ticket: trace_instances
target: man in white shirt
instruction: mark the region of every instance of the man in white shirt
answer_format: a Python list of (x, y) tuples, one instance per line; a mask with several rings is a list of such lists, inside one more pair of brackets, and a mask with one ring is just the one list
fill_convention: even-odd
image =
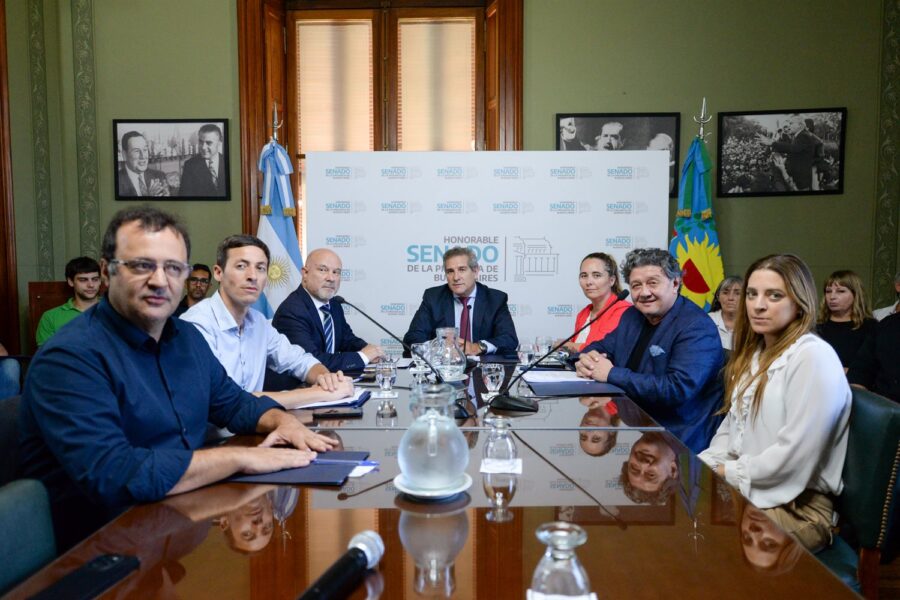
[(874, 318), (880, 321), (892, 314), (896, 313), (900, 313), (900, 270), (895, 274), (894, 285), (897, 296), (897, 301), (892, 305), (887, 306), (874, 310), (873, 313)]
[(338, 399), (351, 395), (353, 391), (352, 381), (341, 372), (331, 373), (314, 357), (299, 346), (291, 344), (285, 336), (277, 332), (261, 313), (251, 308), (265, 288), (270, 254), (266, 245), (253, 235), (234, 235), (227, 238), (219, 245), (213, 276), (219, 283), (219, 289), (215, 294), (190, 308), (181, 318), (194, 324), (205, 338), (213, 353), (222, 364), (229, 376), (246, 391), (261, 396), (267, 367), (279, 372), (288, 373), (300, 380), (309, 383), (312, 387), (264, 394), (288, 408), (293, 408), (313, 401)]

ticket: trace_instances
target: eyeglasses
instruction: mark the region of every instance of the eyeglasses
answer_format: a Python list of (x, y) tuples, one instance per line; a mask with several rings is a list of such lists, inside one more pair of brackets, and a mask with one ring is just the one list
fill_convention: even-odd
[[(111, 259), (109, 263), (115, 265), (121, 264), (127, 267), (130, 271), (136, 275), (145, 276), (150, 275), (156, 272), (160, 265), (155, 260), (139, 259), (124, 260), (120, 259)], [(162, 267), (167, 277), (174, 279), (182, 279), (191, 271), (191, 264), (172, 260), (167, 260), (162, 263)]]
[(209, 278), (203, 278), (195, 277), (191, 276), (193, 277), (188, 277), (187, 281), (190, 283), (198, 283), (202, 284), (207, 285), (211, 282)]

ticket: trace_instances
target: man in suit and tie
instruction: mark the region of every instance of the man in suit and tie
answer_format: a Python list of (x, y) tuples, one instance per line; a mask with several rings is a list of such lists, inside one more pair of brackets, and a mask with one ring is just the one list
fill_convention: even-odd
[(809, 130), (803, 118), (799, 115), (793, 113), (787, 122), (790, 133), (790, 139), (786, 141), (777, 141), (762, 134), (757, 134), (757, 138), (764, 145), (771, 146), (771, 151), (786, 154), (786, 171), (797, 190), (802, 191), (818, 188), (818, 182), (813, 183), (813, 170), (817, 157), (824, 155), (821, 139)]
[(425, 291), (422, 301), (403, 340), (406, 344), (421, 343), (435, 337), (435, 329), (445, 327), (456, 327), (460, 332), (461, 345), (467, 357), (491, 353), (508, 355), (516, 352), (518, 341), (513, 321), (507, 305), (508, 295), (477, 282), (480, 270), (475, 253), (470, 248), (455, 247), (445, 252), (443, 259), (447, 284), (430, 288)]
[[(330, 300), (338, 293), (341, 281), (342, 262), (336, 252), (323, 248), (310, 251), (302, 270), (302, 284), (282, 302), (275, 314), (272, 323), (275, 328), (289, 339), (292, 344), (301, 346), (331, 371), (361, 371), (369, 362), (385, 356), (381, 346), (370, 344), (355, 335), (346, 320), (341, 305)], [(286, 385), (290, 382), (280, 382), (276, 385), (277, 376), (267, 375), (267, 387)]]
[(140, 133), (136, 131), (129, 131), (123, 135), (121, 145), (124, 161), (118, 171), (117, 184), (119, 197), (169, 196), (170, 192), (165, 173), (149, 168), (149, 148), (146, 138)]
[(183, 166), (179, 196), (186, 197), (224, 197), (226, 193), (227, 170), (224, 157), (221, 153), (221, 145), (223, 137), (221, 129), (216, 124), (205, 124), (198, 131), (198, 154), (187, 160)]

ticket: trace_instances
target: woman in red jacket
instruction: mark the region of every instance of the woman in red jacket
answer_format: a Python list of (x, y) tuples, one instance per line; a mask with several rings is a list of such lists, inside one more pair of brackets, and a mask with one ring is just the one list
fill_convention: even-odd
[[(592, 302), (576, 315), (575, 329), (577, 330), (599, 314), (603, 309), (614, 302), (621, 289), (617, 266), (613, 257), (605, 253), (598, 252), (587, 255), (581, 262), (579, 277), (579, 282), (585, 296)], [(577, 352), (589, 344), (600, 340), (617, 327), (622, 314), (632, 305), (626, 301), (622, 301), (608, 309), (602, 317), (582, 332), (573, 340), (566, 344), (565, 348), (571, 352)]]

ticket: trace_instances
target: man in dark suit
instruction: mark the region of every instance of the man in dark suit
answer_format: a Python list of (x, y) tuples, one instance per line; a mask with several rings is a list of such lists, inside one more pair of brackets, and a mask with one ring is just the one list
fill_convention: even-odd
[(170, 196), (170, 192), (166, 176), (163, 172), (148, 168), (149, 162), (149, 148), (146, 138), (140, 133), (136, 131), (129, 131), (123, 135), (121, 145), (124, 161), (118, 171), (118, 196), (123, 197)]
[(583, 348), (576, 366), (578, 375), (618, 386), (647, 413), (696, 453), (706, 449), (721, 420), (715, 413), (722, 404), (723, 387), (719, 374), (724, 364), (724, 356), (716, 326), (703, 310), (679, 294), (683, 276), (677, 260), (664, 249), (643, 248), (630, 251), (621, 267), (635, 304), (622, 314), (618, 327), (601, 340)]
[(817, 159), (817, 154), (822, 154), (822, 140), (808, 129), (804, 120), (800, 115), (793, 114), (789, 119), (788, 126), (792, 136), (789, 141), (777, 141), (758, 133), (758, 139), (765, 145), (771, 146), (772, 151), (786, 154), (785, 168), (787, 173), (798, 191), (813, 190), (813, 167)]
[(508, 295), (477, 282), (480, 269), (474, 252), (470, 248), (456, 247), (444, 253), (444, 270), (448, 284), (430, 288), (425, 291), (421, 305), (414, 316), (409, 329), (404, 337), (404, 342), (408, 344), (424, 342), (435, 337), (435, 329), (443, 327), (456, 327), (460, 332), (461, 344), (467, 356), (495, 353), (507, 355), (516, 353), (518, 341), (513, 321), (507, 305)]
[(225, 197), (226, 191), (227, 169), (225, 159), (221, 153), (222, 132), (216, 124), (205, 124), (199, 129), (198, 136), (199, 153), (184, 163), (181, 176), (181, 185), (179, 191), (179, 196), (186, 197)]
[[(329, 249), (317, 249), (310, 252), (302, 269), (302, 284), (282, 302), (275, 314), (272, 323), (275, 328), (289, 339), (292, 344), (301, 346), (331, 371), (360, 371), (371, 361), (383, 357), (384, 353), (381, 347), (368, 343), (355, 335), (346, 321), (341, 304), (330, 301), (340, 288), (342, 263), (338, 255)], [(267, 373), (266, 388), (271, 384), (275, 386), (279, 378)]]

